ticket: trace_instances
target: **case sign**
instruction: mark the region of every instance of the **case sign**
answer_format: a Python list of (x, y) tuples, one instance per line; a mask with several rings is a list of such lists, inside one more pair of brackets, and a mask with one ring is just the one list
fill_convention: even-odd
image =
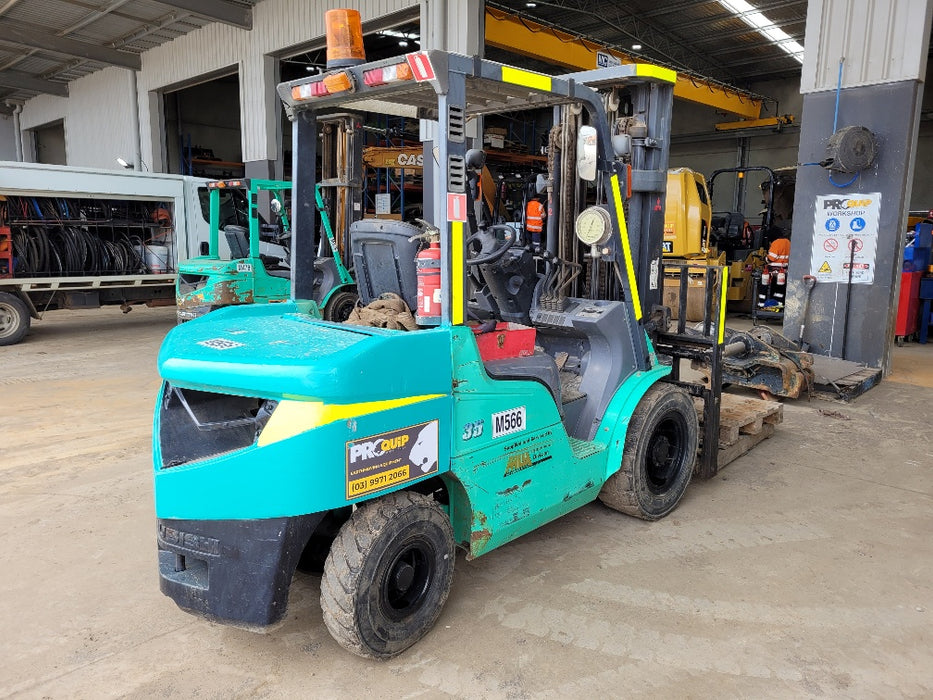
[(855, 284), (873, 284), (880, 213), (881, 193), (849, 193), (851, 194), (816, 196), (815, 222), (811, 256), (810, 273), (821, 283), (845, 283), (849, 281), (851, 263), (851, 281)]
[(346, 442), (346, 499), (351, 500), (438, 472), (438, 420), (427, 422)]

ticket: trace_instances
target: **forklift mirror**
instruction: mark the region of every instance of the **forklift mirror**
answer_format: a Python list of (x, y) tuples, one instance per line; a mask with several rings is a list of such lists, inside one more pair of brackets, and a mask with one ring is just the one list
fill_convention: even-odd
[(272, 199), (270, 202), (270, 208), (272, 212), (275, 216), (279, 216), (282, 210), (282, 203), (277, 199)]
[(579, 131), (577, 142), (577, 174), (580, 179), (592, 182), (596, 179), (597, 167), (597, 130), (591, 126), (582, 126)]

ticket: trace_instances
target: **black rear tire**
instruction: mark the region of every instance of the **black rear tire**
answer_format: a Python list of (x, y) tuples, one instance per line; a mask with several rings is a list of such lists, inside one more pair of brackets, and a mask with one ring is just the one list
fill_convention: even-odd
[(621, 468), (606, 481), (598, 497), (607, 506), (630, 515), (647, 520), (657, 520), (671, 512), (679, 503), (692, 476), (698, 448), (698, 418), (691, 399), (685, 391), (673, 385), (661, 382), (651, 387), (638, 404), (630, 419), (625, 441)]
[(432, 497), (410, 492), (396, 492), (360, 506), (341, 529), (326, 560), (321, 587), (321, 603), (325, 624), (336, 641), (348, 651), (363, 657), (386, 659), (396, 656), (417, 642), (433, 627), (449, 594), (454, 566), (455, 546), (449, 518)]
[(5, 346), (17, 344), (24, 338), (30, 328), (31, 317), (27, 306), (23, 300), (12, 294), (0, 291), (0, 346)]
[(359, 297), (355, 292), (349, 291), (341, 291), (333, 294), (325, 305), (322, 314), (323, 319), (327, 321), (338, 322), (343, 322), (347, 320), (359, 301)]

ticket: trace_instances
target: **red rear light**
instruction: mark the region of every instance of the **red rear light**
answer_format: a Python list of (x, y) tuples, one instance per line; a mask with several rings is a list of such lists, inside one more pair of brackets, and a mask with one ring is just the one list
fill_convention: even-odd
[(364, 83), (370, 87), (398, 81), (412, 80), (414, 76), (408, 63), (402, 63), (369, 70), (364, 73)]
[(321, 80), (316, 82), (306, 83), (298, 85), (292, 87), (291, 94), (293, 100), (300, 101), (316, 97), (320, 97), (329, 94), (327, 87)]

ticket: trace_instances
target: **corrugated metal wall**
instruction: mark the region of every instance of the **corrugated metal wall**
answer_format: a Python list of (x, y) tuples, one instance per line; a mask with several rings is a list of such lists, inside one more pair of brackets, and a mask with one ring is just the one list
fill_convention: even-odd
[(922, 80), (930, 36), (931, 4), (928, 0), (809, 0), (807, 17), (806, 42), (800, 89), (802, 93), (837, 89), (840, 59), (844, 58), (842, 81), (843, 88), (911, 80)]
[[(118, 168), (115, 160), (118, 156), (132, 162), (134, 150), (134, 135), (130, 117), (131, 103), (129, 73), (125, 68), (110, 67), (75, 80), (69, 84), (69, 98), (41, 95), (25, 103), (21, 117), (22, 130), (30, 129), (64, 118), (67, 164), (105, 168)], [(27, 152), (23, 154), (28, 162), (32, 154)]]
[[(149, 93), (192, 82), (199, 77), (227, 69), (239, 72), (243, 157), (245, 161), (276, 159), (275, 126), (274, 62), (267, 55), (287, 53), (287, 49), (324, 37), (324, 11), (349, 5), (345, 0), (265, 0), (254, 7), (252, 32), (217, 23), (206, 26), (142, 54), (142, 68), (137, 79), (143, 160), (157, 170), (161, 160), (161, 144), (158, 119), (159, 104)], [(111, 168), (117, 155), (132, 154), (134, 136), (130, 118), (130, 88), (125, 69), (109, 68), (70, 83), (70, 98), (39, 96), (25, 103), (22, 118), (23, 129), (27, 129), (60, 119), (65, 121), (66, 145), (69, 165)], [(351, 4), (361, 11), (364, 22), (419, 5), (419, 0), (364, 0)]]

